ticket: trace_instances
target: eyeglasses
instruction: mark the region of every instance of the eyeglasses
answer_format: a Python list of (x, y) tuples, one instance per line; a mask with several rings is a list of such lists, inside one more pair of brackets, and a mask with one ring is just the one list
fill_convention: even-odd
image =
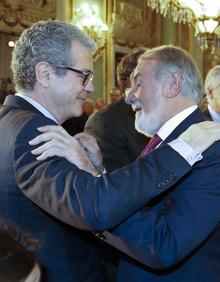
[(84, 71), (80, 70), (65, 66), (61, 65), (59, 65), (55, 67), (60, 68), (61, 68), (72, 71), (78, 73), (83, 76), (83, 86), (86, 86), (87, 85), (89, 81), (93, 79), (93, 75), (95, 75), (90, 71)]

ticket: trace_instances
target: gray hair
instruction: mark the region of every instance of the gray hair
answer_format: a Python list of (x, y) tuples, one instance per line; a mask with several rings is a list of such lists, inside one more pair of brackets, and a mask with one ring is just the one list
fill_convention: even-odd
[[(36, 81), (35, 68), (36, 64), (42, 61), (47, 62), (53, 66), (60, 65), (70, 66), (74, 65), (75, 58), (69, 53), (74, 42), (79, 42), (93, 52), (96, 50), (96, 43), (77, 27), (71, 24), (59, 21), (54, 21), (50, 20), (48, 21), (41, 21), (34, 24), (23, 32), (16, 44), (12, 54), (11, 68), (12, 68), (14, 78), (14, 82), (17, 90), (21, 89), (26, 90), (33, 90)], [(53, 68), (58, 75), (64, 75), (67, 71), (63, 69)]]
[(209, 70), (209, 71), (206, 77), (205, 82), (205, 92), (208, 93), (208, 88), (214, 88), (220, 85), (220, 65), (218, 65), (216, 66)]
[(170, 74), (175, 73), (179, 74), (182, 77), (181, 94), (186, 97), (194, 101), (198, 104), (202, 97), (204, 91), (203, 90), (202, 78), (199, 70), (190, 54), (181, 48), (173, 46), (167, 45), (163, 45), (165, 46), (156, 47), (148, 50), (140, 57), (139, 62), (146, 60), (154, 60), (157, 62), (155, 72), (155, 76), (157, 80), (166, 79)]

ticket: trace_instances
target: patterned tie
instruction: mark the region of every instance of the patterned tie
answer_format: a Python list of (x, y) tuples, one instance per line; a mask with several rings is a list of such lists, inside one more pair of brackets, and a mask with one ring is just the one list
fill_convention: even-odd
[(140, 155), (140, 157), (142, 157), (154, 150), (155, 148), (162, 140), (156, 133), (150, 140), (149, 142), (144, 149)]

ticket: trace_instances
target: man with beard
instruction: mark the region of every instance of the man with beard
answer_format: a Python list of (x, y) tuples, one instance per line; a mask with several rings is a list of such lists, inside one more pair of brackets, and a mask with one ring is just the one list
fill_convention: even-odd
[[(147, 203), (145, 207), (109, 232), (105, 232), (100, 236), (103, 240), (121, 250), (129, 256), (120, 261), (118, 276), (118, 281), (159, 282), (195, 282), (218, 281), (220, 276), (219, 264), (220, 258), (220, 231), (219, 227), (220, 213), (220, 193), (219, 182), (220, 160), (220, 144), (218, 141), (204, 153), (202, 161), (196, 163), (192, 170), (188, 174), (173, 185), (172, 189), (159, 195)], [(126, 101), (131, 104), (136, 113), (135, 124), (137, 130), (147, 135), (154, 135), (153, 140), (159, 141), (158, 148), (155, 152), (161, 150), (167, 142), (172, 141), (191, 125), (203, 121), (204, 117), (197, 106), (202, 96), (203, 90), (201, 76), (192, 58), (187, 52), (180, 48), (169, 46), (162, 46), (146, 51), (141, 57), (133, 76), (133, 87)], [(150, 151), (150, 145), (144, 151), (140, 159), (144, 158)], [(44, 133), (38, 141), (47, 141), (48, 136)], [(46, 128), (47, 134), (52, 138), (52, 129)], [(168, 166), (170, 162), (169, 155), (160, 157), (165, 158)], [(167, 180), (159, 184), (160, 188), (164, 187)], [(40, 153), (47, 152), (42, 149)], [(59, 144), (59, 139), (54, 143)], [(61, 153), (64, 157), (64, 149)], [(161, 165), (153, 164), (157, 167)]]
[[(194, 282), (219, 281), (220, 271), (217, 266), (220, 262), (220, 231), (219, 227), (220, 213), (219, 203), (220, 199), (219, 179), (220, 159), (220, 144), (216, 143), (212, 148), (205, 153), (203, 161), (195, 165), (193, 171), (175, 185), (172, 190), (158, 197), (139, 212), (120, 225), (113, 233), (122, 238), (125, 245), (133, 247), (132, 256), (143, 264), (132, 263), (129, 259), (121, 260), (119, 267), (118, 281), (179, 282)], [(127, 98), (127, 103), (131, 104), (136, 113), (135, 126), (138, 131), (151, 136), (159, 136), (159, 147), (174, 139), (191, 125), (203, 121), (204, 118), (198, 107), (203, 91), (201, 76), (193, 60), (187, 52), (180, 48), (169, 46), (161, 46), (147, 51), (143, 54), (133, 75), (133, 88)], [(113, 241), (115, 235), (109, 235)]]

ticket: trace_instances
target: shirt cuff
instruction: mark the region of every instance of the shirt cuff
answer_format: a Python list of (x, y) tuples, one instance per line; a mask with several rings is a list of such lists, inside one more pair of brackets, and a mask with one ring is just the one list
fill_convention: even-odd
[(203, 158), (201, 152), (196, 151), (189, 145), (184, 141), (180, 139), (176, 139), (167, 144), (170, 146), (177, 152), (192, 166), (197, 162)]

